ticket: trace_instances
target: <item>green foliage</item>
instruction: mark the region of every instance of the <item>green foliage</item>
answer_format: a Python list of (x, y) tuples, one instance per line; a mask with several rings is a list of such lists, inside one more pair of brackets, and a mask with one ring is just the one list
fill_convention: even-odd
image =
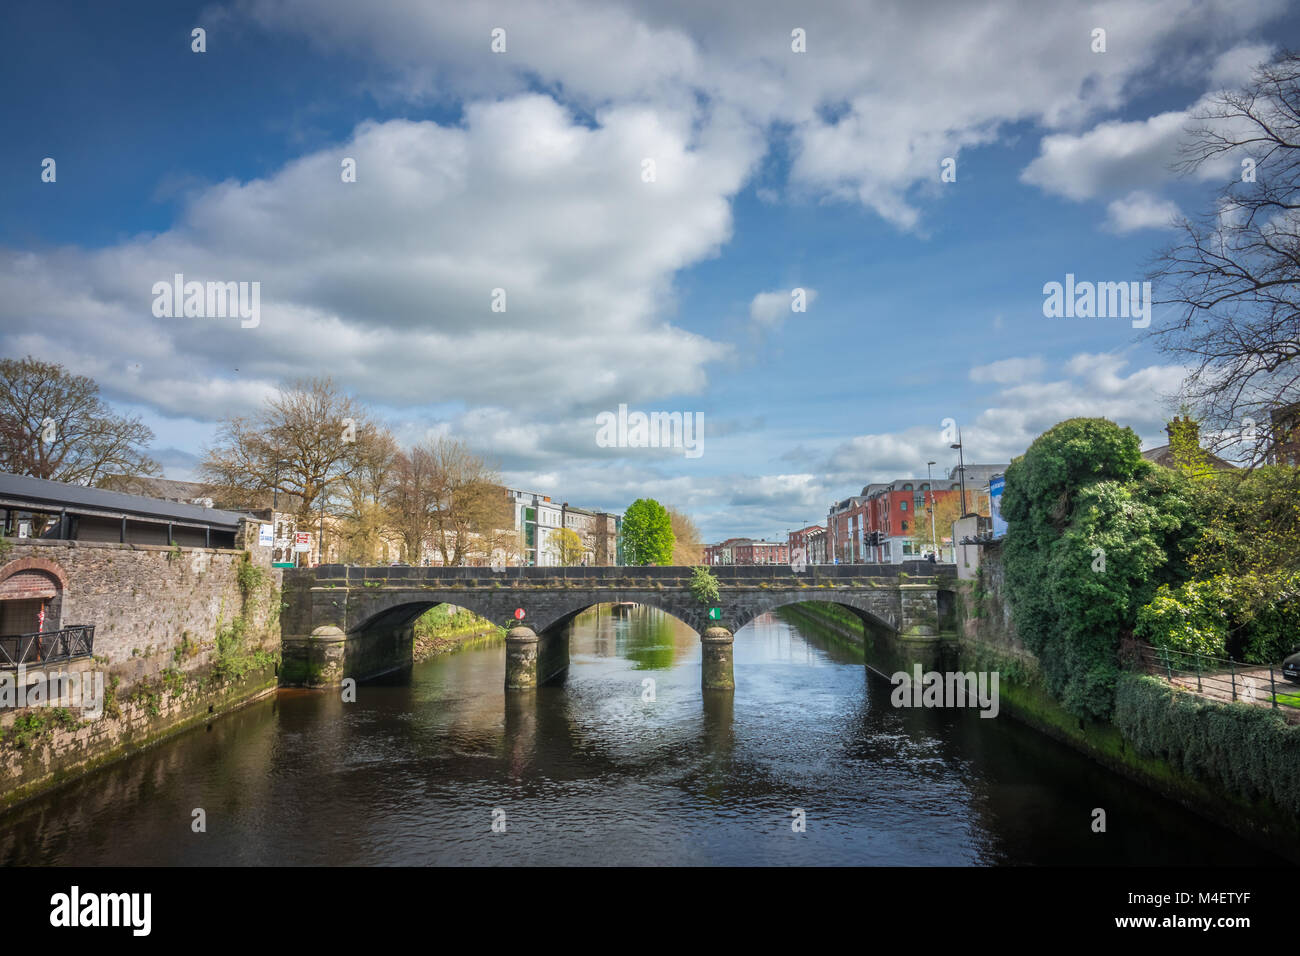
[(625, 561), (630, 566), (665, 565), (671, 564), (675, 539), (671, 526), (671, 518), (664, 506), (654, 499), (637, 499), (628, 508), (624, 515), (621, 531)]
[(693, 569), (690, 588), (697, 601), (703, 604), (712, 604), (718, 600), (720, 595), (720, 589), (718, 580), (707, 567), (700, 566)]
[(1300, 570), (1300, 469), (1278, 466), (1263, 466), (1252, 471), (1217, 473), (1208, 481), (1205, 493), (1214, 503), (1203, 534), (1188, 561), (1197, 577), (1248, 572), (1264, 578)]
[(414, 626), (414, 635), (417, 640), (443, 638), (491, 629), (501, 630), (487, 620), (464, 608), (457, 607), (453, 611), (453, 605), (441, 604), (429, 609), (416, 620)]
[(1300, 573), (1266, 576), (1246, 573), (1237, 575), (1218, 574), (1206, 580), (1188, 582), (1177, 589), (1161, 586), (1150, 604), (1140, 610), (1136, 635), (1156, 646), (1261, 664), (1274, 664), (1300, 647)]
[(252, 595), (265, 584), (268, 578), (268, 574), (265, 568), (252, 562), (246, 553), (244, 559), (237, 565), (237, 580), (239, 588), (244, 595)]
[(1220, 704), (1175, 688), (1152, 677), (1124, 674), (1118, 684), (1113, 723), (1141, 754), (1163, 759), (1185, 774), (1215, 784), (1247, 802), (1266, 798), (1293, 819), (1300, 816), (1300, 726), (1289, 724), (1271, 708), (1240, 704)]
[(1067, 710), (1080, 717), (1105, 719), (1112, 711), (1121, 642), (1133, 630), (1138, 609), (1150, 602), (1159, 584), (1180, 581), (1186, 572), (1169, 557), (1190, 552), (1200, 527), (1200, 509), (1185, 477), (1142, 460), (1137, 434), (1103, 419), (1072, 419), (1049, 429), (1008, 467), (1002, 508), (1010, 526), (1004, 547), (1007, 591), (1018, 634), (1039, 660), (1048, 689)]
[(1229, 657), (1227, 643), (1229, 625), (1227, 608), (1230, 597), (1229, 579), (1217, 577), (1208, 581), (1191, 581), (1175, 589), (1161, 584), (1151, 602), (1139, 610), (1134, 634), (1154, 647), (1221, 658)]

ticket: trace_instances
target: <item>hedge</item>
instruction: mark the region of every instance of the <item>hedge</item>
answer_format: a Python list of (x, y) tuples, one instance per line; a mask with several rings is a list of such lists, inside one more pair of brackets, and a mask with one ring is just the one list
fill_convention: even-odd
[(1162, 758), (1187, 775), (1211, 783), (1230, 794), (1250, 802), (1266, 799), (1293, 817), (1300, 818), (1300, 725), (1290, 725), (1274, 709), (1238, 703), (1220, 704), (1174, 688), (1155, 677), (1122, 674), (1118, 683), (1113, 723), (1142, 755)]

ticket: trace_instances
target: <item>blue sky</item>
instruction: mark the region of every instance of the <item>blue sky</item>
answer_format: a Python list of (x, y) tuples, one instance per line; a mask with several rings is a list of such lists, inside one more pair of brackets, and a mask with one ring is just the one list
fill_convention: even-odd
[[(1149, 342), (1164, 312), (1142, 331), (1123, 319), (1045, 319), (1042, 287), (1068, 273), (1098, 282), (1142, 280), (1175, 214), (1203, 214), (1240, 162), (1236, 156), (1181, 180), (1169, 169), (1189, 113), (1208, 93), (1245, 82), (1252, 66), (1296, 40), (1300, 19), (1283, 5), (1160, 0), (1147, 4), (932, 3), (923, 17), (907, 4), (586, 3), (382, 4), (249, 0), (229, 4), (8, 4), (0, 67), (6, 135), (0, 142), (0, 335), (5, 355), (33, 354), (96, 378), (110, 402), (147, 420), (169, 477), (186, 478), (221, 416), (247, 412), (293, 376), (332, 375), (411, 443), (432, 431), (461, 437), (498, 461), (508, 484), (615, 511), (648, 494), (693, 515), (706, 537), (782, 534), (865, 484), (954, 465), (939, 432), (947, 417), (961, 425), (971, 461), (1006, 461), (1052, 423), (1076, 415), (1108, 415), (1158, 445), (1183, 370)], [(261, 282), (261, 321), (154, 317), (151, 285), (177, 272), (205, 280)], [(596, 416), (623, 403), (643, 411), (703, 412), (705, 454), (596, 446)], [(806, 313), (767, 308), (797, 287), (812, 296)], [(340, 181), (341, 158), (357, 159), (357, 183)], [(489, 310), (490, 291), (507, 290), (506, 313)], [(940, 182), (940, 163), (955, 158), (957, 182)], [(192, 28), (206, 29), (206, 52), (191, 51)], [(43, 158), (56, 159), (56, 182), (41, 182)], [(506, 52), (489, 49), (495, 27), (505, 29)], [(790, 49), (794, 28), (805, 30), (806, 53)], [(1093, 51), (1093, 29), (1106, 30), (1106, 52)], [(643, 159), (655, 159), (656, 181), (643, 181)]]

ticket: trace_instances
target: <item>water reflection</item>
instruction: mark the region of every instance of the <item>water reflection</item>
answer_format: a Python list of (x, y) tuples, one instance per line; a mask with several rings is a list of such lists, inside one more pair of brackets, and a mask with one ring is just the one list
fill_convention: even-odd
[[(0, 860), (7, 863), (200, 864), (888, 864), (1260, 862), (1263, 853), (1008, 719), (983, 720), (974, 714), (891, 707), (888, 682), (866, 671), (860, 648), (809, 625), (764, 616), (736, 635), (734, 694), (700, 691), (700, 638), (679, 622), (647, 607), (616, 615), (603, 608), (575, 619), (570, 636), (571, 668), (564, 684), (505, 694), (503, 643), (463, 651), (359, 687), (356, 703), (343, 703), (339, 693), (287, 692), (132, 757), (0, 817)], [(1093, 806), (1113, 807), (1108, 834), (1093, 834), (1088, 824)], [(207, 811), (208, 833), (196, 836), (189, 828), (195, 806)], [(806, 833), (790, 828), (795, 809), (806, 812)], [(504, 814), (506, 832), (493, 832), (494, 813)]]

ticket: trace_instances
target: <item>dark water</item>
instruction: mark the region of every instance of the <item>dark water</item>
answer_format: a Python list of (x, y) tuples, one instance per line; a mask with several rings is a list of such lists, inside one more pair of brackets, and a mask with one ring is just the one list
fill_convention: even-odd
[[(506, 697), (502, 642), (427, 662), (396, 678), (360, 686), (357, 703), (342, 703), (338, 693), (284, 692), (0, 816), (0, 861), (10, 864), (278, 865), (283, 864), (1177, 864), (1278, 862), (1254, 846), (1112, 774), (1004, 716), (981, 720), (974, 711), (898, 710), (889, 704), (889, 683), (865, 670), (859, 652), (812, 628), (763, 616), (735, 638), (735, 696), (701, 693), (699, 638), (675, 620), (644, 608), (618, 619), (602, 608), (575, 621), (567, 683)], [(1107, 832), (1092, 832), (1092, 810), (1107, 812)], [(206, 812), (206, 833), (191, 831), (195, 808)], [(806, 832), (792, 832), (793, 810), (805, 811)], [(653, 703), (642, 700), (646, 677), (655, 680)], [(505, 832), (493, 832), (494, 813), (505, 820)]]

